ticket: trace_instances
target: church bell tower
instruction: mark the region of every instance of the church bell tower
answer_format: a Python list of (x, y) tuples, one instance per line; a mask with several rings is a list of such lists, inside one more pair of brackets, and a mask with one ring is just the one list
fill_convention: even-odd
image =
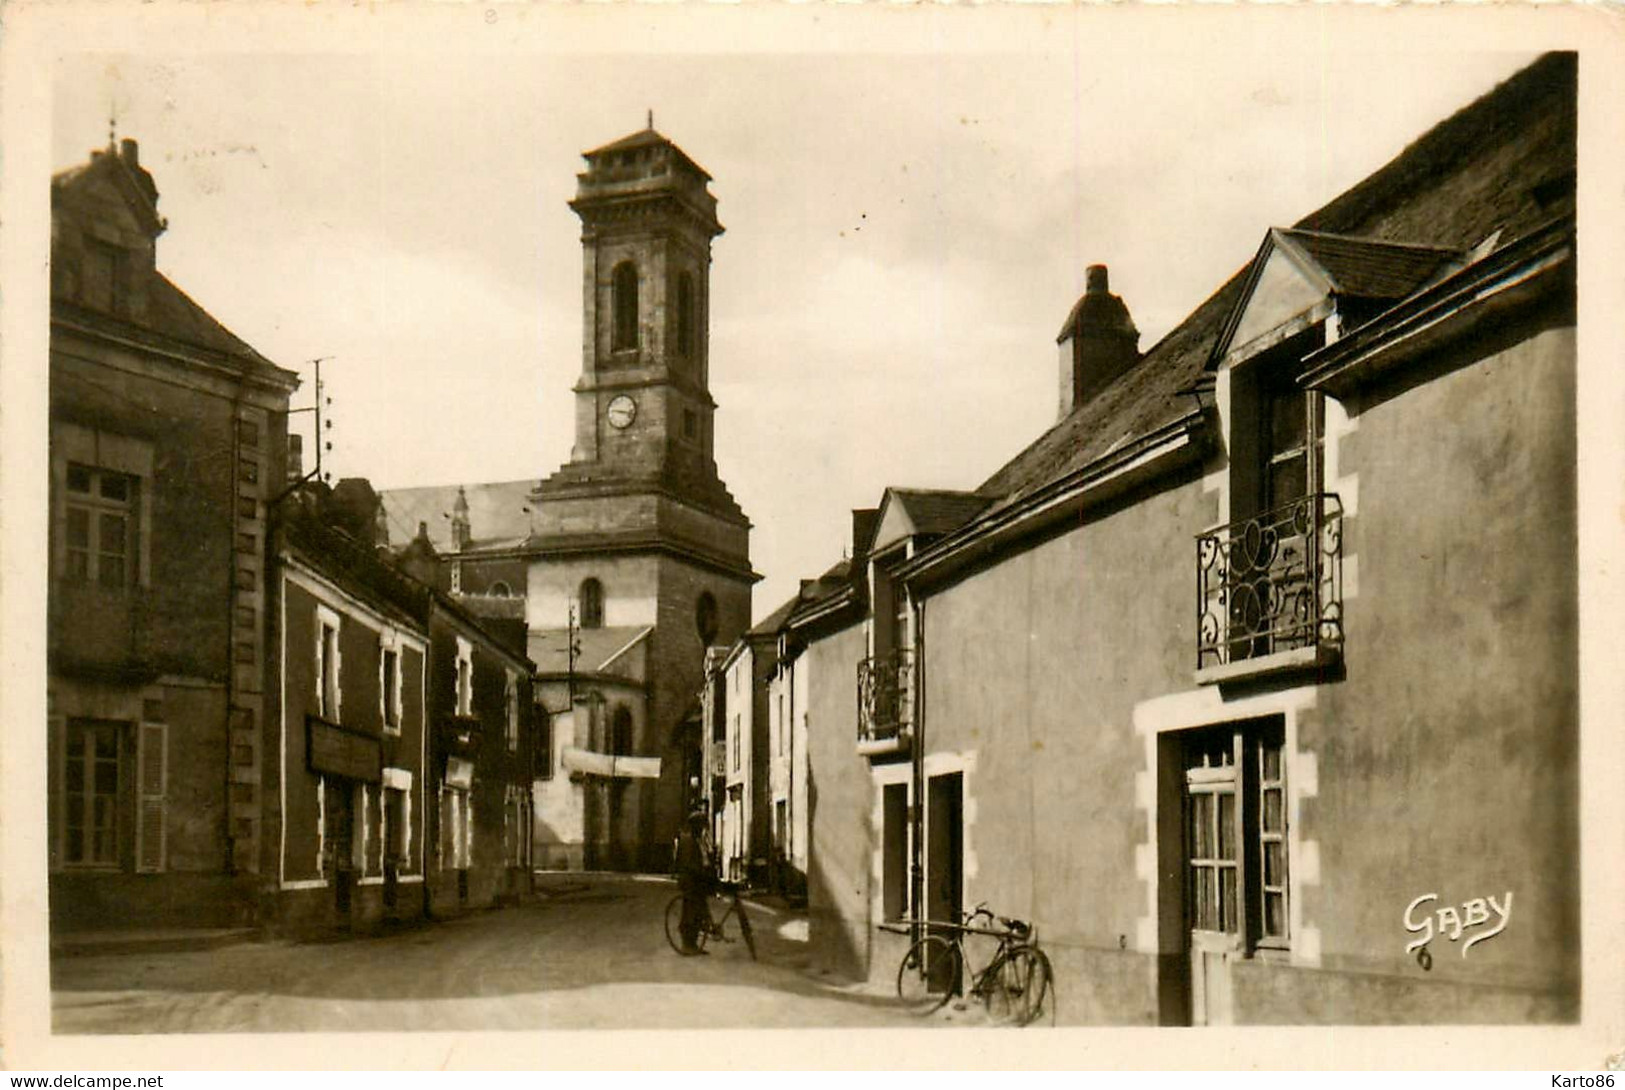
[[(531, 497), (536, 519), (527, 607), (530, 630), (599, 625), (630, 646), (647, 647), (647, 709), (629, 708), (634, 729), (630, 756), (662, 758), (660, 781), (635, 784), (606, 820), (615, 842), (658, 864), (683, 814), (687, 749), (683, 720), (702, 681), (705, 648), (731, 642), (750, 625), (750, 588), (758, 578), (749, 562), (749, 521), (721, 480), (713, 457), (716, 404), (711, 396), (709, 338), (711, 243), (722, 231), (707, 171), (651, 126), (584, 154), (586, 164), (570, 207), (580, 219), (583, 266), (582, 369), (574, 386), (575, 434), (570, 461), (541, 483)], [(576, 692), (597, 683), (591, 678), (577, 678)], [(605, 700), (616, 701), (622, 689), (604, 688)]]

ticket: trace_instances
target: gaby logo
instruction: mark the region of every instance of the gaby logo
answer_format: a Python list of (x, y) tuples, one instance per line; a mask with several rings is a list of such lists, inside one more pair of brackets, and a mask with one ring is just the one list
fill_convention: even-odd
[(1406, 954), (1415, 952), (1424, 969), (1431, 967), (1431, 957), (1427, 953), (1426, 947), (1436, 935), (1445, 936), (1454, 944), (1470, 929), (1479, 928), (1466, 939), (1462, 947), (1462, 957), (1473, 945), (1502, 933), (1509, 920), (1513, 897), (1512, 891), (1507, 891), (1499, 902), (1494, 895), (1467, 900), (1459, 907), (1452, 905), (1423, 911), (1423, 907), (1437, 901), (1439, 896), (1432, 892), (1419, 896), (1407, 905), (1404, 915), (1404, 924), (1407, 931), (1421, 936), (1406, 945)]

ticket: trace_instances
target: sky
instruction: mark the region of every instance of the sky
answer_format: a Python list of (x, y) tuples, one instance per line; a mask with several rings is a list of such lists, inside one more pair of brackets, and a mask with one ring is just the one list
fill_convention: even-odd
[(886, 485), (973, 489), (1055, 421), (1058, 330), (1093, 263), (1104, 263), (1149, 348), (1251, 256), (1268, 227), (1295, 221), (1387, 162), (1417, 135), (1533, 59), (1511, 52), (1361, 53), (1308, 37), (1294, 50), (1260, 38), (1229, 50), (1097, 48), (1085, 34), (1027, 37), (1024, 49), (841, 51), (575, 53), (515, 47), (494, 52), (152, 51), (63, 56), (54, 68), (51, 168), (70, 168), (107, 141), (110, 114), (120, 136), (137, 138), (170, 226), (158, 243), (159, 268), (249, 344), (307, 380), (294, 405), (310, 405), (310, 361), (320, 356), (331, 407), (332, 477), (366, 476), (379, 488), (545, 477), (569, 458), (581, 351), (580, 224), (568, 207), (583, 152), (643, 127), (646, 117), (711, 173), (725, 232), (713, 245), (710, 351), (718, 469), (751, 520), (757, 619), (843, 555), (852, 507), (876, 506)]

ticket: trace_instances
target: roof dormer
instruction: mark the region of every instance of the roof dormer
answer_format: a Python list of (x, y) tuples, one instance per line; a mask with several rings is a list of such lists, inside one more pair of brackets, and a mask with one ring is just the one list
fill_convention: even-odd
[(140, 165), (138, 142), (125, 138), (118, 146), (92, 152), (89, 163), (54, 176), (52, 184), (53, 227), (52, 298), (100, 313), (137, 319), (147, 312), (149, 283), (155, 271), (156, 241), (167, 225), (157, 211), (158, 190), (150, 173)]
[(1246, 275), (1242, 293), (1225, 324), (1208, 362), (1209, 370), (1248, 359), (1332, 319), (1325, 339), (1335, 339), (1338, 329), (1356, 325), (1459, 266), (1462, 255), (1456, 250), (1298, 229), (1272, 228), (1266, 235)]

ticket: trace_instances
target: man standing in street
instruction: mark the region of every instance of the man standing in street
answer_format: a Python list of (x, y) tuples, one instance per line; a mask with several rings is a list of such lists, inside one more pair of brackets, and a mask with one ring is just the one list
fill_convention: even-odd
[(683, 903), (680, 931), (682, 944), (681, 954), (689, 955), (706, 953), (698, 944), (697, 939), (707, 915), (706, 899), (709, 895), (713, 879), (711, 858), (705, 835), (706, 818), (704, 812), (696, 810), (689, 815), (687, 825), (678, 838), (675, 861), (675, 868)]

